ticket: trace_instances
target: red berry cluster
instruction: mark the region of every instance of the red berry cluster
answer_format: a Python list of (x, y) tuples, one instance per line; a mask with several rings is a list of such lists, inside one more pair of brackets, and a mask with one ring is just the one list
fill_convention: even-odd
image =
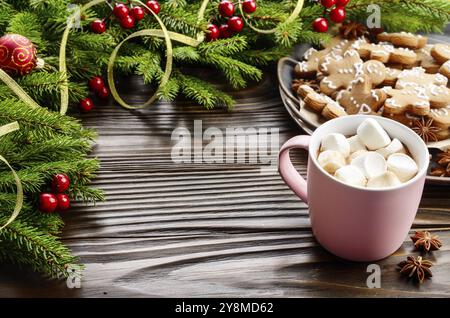
[[(108, 98), (110, 92), (103, 79), (99, 76), (93, 76), (89, 81), (89, 86), (90, 90), (96, 94), (99, 98), (104, 99)], [(94, 104), (91, 98), (85, 98), (80, 101), (80, 110), (83, 112), (88, 112), (92, 110), (94, 106)]]
[(56, 174), (52, 180), (52, 189), (53, 193), (44, 192), (40, 194), (39, 199), (39, 210), (44, 213), (52, 213), (56, 211), (65, 211), (70, 208), (70, 200), (68, 195), (64, 193), (70, 186), (70, 181), (67, 175), (63, 174)]
[[(329, 18), (332, 22), (336, 23), (340, 23), (344, 21), (346, 17), (346, 12), (345, 8), (350, 0), (320, 0), (321, 5), (325, 8), (324, 15), (329, 14)], [(316, 32), (327, 32), (329, 27), (329, 22), (325, 17), (321, 17), (316, 19), (313, 23), (313, 27)]]
[[(235, 34), (241, 32), (244, 26), (244, 22), (242, 18), (238, 16), (234, 16), (236, 9), (235, 5), (232, 1), (224, 0), (219, 3), (218, 9), (221, 17), (223, 21), (219, 27), (215, 24), (212, 23), (208, 25), (206, 39), (211, 42), (220, 38), (227, 38), (231, 37)], [(255, 0), (244, 0), (242, 3), (242, 9), (245, 13), (250, 14), (256, 11), (257, 7)], [(220, 18), (216, 20), (220, 21)]]
[[(130, 29), (134, 27), (136, 23), (145, 18), (145, 13), (152, 14), (150, 11), (139, 6), (134, 6), (128, 7), (125, 3), (117, 2), (112, 9), (112, 13), (119, 22), (121, 26), (125, 29)], [(106, 32), (106, 20), (110, 17), (106, 17), (108, 18), (94, 20), (90, 25), (92, 32), (99, 34)], [(158, 14), (161, 8), (159, 2), (154, 0), (146, 1), (146, 5), (153, 13)]]

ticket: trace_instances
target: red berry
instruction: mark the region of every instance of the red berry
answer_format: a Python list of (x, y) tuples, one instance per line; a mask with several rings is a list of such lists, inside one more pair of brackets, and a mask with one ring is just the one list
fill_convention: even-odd
[(91, 22), (90, 27), (93, 33), (100, 34), (105, 32), (106, 30), (106, 25), (105, 21), (101, 20), (102, 19), (98, 19)]
[(69, 188), (70, 184), (70, 181), (67, 175), (62, 173), (59, 173), (54, 176), (52, 180), (52, 188), (53, 192), (57, 193), (61, 193), (65, 191)]
[(221, 16), (226, 17), (231, 17), (234, 13), (235, 12), (235, 8), (234, 4), (230, 1), (224, 0), (219, 3), (219, 7), (218, 8), (221, 15)]
[[(154, 13), (157, 14), (159, 13), (161, 8), (159, 3), (157, 2), (159, 1), (151, 0), (146, 2), (146, 6)], [(151, 13), (147, 10), (146, 9), (147, 13)]]
[(80, 110), (83, 112), (89, 112), (93, 109), (94, 105), (93, 101), (89, 98), (85, 98), (80, 101)]
[(344, 7), (337, 7), (330, 11), (330, 18), (333, 22), (338, 23), (340, 23), (344, 21), (346, 17), (346, 12)]
[(103, 87), (102, 88), (102, 89), (97, 92), (98, 97), (103, 98), (101, 99), (105, 99), (108, 98), (109, 94), (109, 89), (105, 86)]
[(330, 8), (336, 4), (336, 0), (322, 0), (320, 1), (322, 6), (326, 8)]
[(345, 7), (349, 2), (351, 0), (336, 0), (336, 5), (339, 6)]
[(206, 37), (207, 41), (213, 41), (218, 39), (220, 34), (219, 28), (215, 25), (213, 24), (209, 24), (207, 30), (210, 32), (207, 32)]
[(145, 17), (145, 13), (143, 9), (139, 6), (136, 6), (131, 9), (131, 13), (134, 18), (136, 21), (137, 22), (141, 20)]
[(89, 80), (89, 87), (91, 91), (96, 92), (100, 91), (105, 85), (104, 81), (103, 80), (100, 76), (95, 76)]
[(255, 12), (257, 8), (256, 1), (254, 0), (245, 0), (242, 5), (243, 10), (244, 12), (249, 14)]
[(224, 24), (220, 26), (219, 29), (220, 38), (224, 39), (225, 38), (230, 38), (233, 34), (232, 30), (229, 28), (227, 24)]
[(135, 20), (131, 15), (127, 15), (127, 16), (123, 18), (120, 20), (120, 24), (123, 28), (128, 29), (129, 29), (133, 28), (135, 24)]
[(39, 197), (39, 210), (42, 212), (47, 213), (51, 213), (55, 211), (58, 205), (58, 202), (54, 194), (48, 193), (41, 193)]
[(229, 19), (227, 25), (228, 23), (228, 27), (233, 31), (238, 32), (242, 31), (243, 27), (244, 27), (244, 23), (242, 19), (240, 17), (234, 16)]
[(328, 22), (325, 18), (321, 17), (323, 18), (317, 18), (313, 23), (313, 27), (316, 32), (320, 32), (323, 33), (327, 31), (328, 29)]
[(124, 18), (129, 15), (129, 9), (125, 4), (121, 3), (116, 3), (113, 10), (113, 14), (120, 20)]
[(66, 194), (58, 194), (56, 195), (57, 205), (57, 209), (60, 211), (64, 211), (70, 208), (70, 200), (68, 195)]

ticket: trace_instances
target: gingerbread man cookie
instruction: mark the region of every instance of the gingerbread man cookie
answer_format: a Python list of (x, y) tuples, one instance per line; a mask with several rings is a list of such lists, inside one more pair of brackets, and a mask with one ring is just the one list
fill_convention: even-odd
[(373, 87), (375, 87), (379, 85), (384, 82), (387, 76), (387, 69), (384, 64), (378, 61), (372, 60), (368, 60), (370, 61), (366, 61), (363, 65), (363, 73), (369, 76)]
[(441, 85), (445, 86), (448, 82), (447, 78), (441, 74), (427, 74), (424, 68), (420, 67), (416, 67), (410, 70), (405, 70), (400, 73), (396, 85), (396, 89), (401, 89), (410, 86), (423, 86), (421, 87), (427, 86), (431, 84), (437, 85)]
[(438, 109), (432, 109), (429, 114), (428, 117), (432, 119), (435, 126), (440, 129), (438, 133), (437, 134), (438, 140), (442, 140), (446, 139), (450, 137), (450, 105), (446, 107)]
[(418, 49), (422, 48), (427, 44), (428, 40), (427, 38), (422, 36), (411, 33), (404, 32), (394, 33), (388, 33), (385, 32), (378, 34), (377, 39), (382, 42), (389, 42), (396, 46), (404, 47), (411, 49)]
[(321, 50), (319, 51), (313, 48), (309, 48), (311, 49), (307, 50), (304, 56), (304, 61), (298, 62), (294, 70), (297, 77), (303, 78), (307, 78), (314, 77), (317, 72), (320, 60), (324, 57), (330, 54), (331, 50), (327, 49)]
[(421, 87), (416, 86), (412, 86), (404, 89), (394, 89), (390, 87), (384, 87), (383, 90), (388, 96), (388, 98), (385, 103), (383, 113), (387, 115), (394, 114), (404, 114), (405, 112), (409, 112), (415, 115), (419, 115), (421, 116), (428, 115), (430, 111), (430, 104), (428, 96), (425, 93), (425, 89)]
[(359, 113), (364, 114), (376, 114), (380, 108), (384, 103), (387, 97), (385, 92), (380, 89), (372, 89), (372, 85), (370, 77), (364, 74), (355, 79), (348, 90), (341, 90), (337, 96), (336, 100), (346, 111), (350, 115)]
[(333, 100), (329, 97), (323, 94), (320, 94), (314, 91), (313, 89), (306, 85), (299, 86), (298, 92), (299, 96), (304, 100), (305, 105), (309, 107), (326, 118), (331, 119), (338, 117), (347, 115), (344, 109)]
[(439, 68), (439, 73), (445, 76), (449, 79), (450, 79), (450, 60), (448, 61), (442, 65), (440, 69)]
[(441, 43), (437, 44), (432, 48), (430, 52), (433, 57), (437, 62), (442, 64), (450, 60), (450, 44), (446, 44)]
[(428, 45), (423, 48), (417, 51), (416, 52), (416, 53), (418, 57), (418, 62), (416, 66), (420, 66), (424, 68), (428, 73), (432, 73), (433, 74), (438, 73), (442, 63), (438, 63), (432, 56), (431, 54), (431, 50), (433, 47), (433, 45)]
[(425, 93), (428, 97), (432, 108), (443, 108), (449, 105), (450, 105), (450, 89), (445, 86), (431, 85), (424, 86), (425, 90)]
[(396, 48), (391, 45), (387, 44), (378, 44), (368, 43), (364, 41), (357, 41), (353, 44), (352, 48), (356, 49), (360, 55), (362, 59), (367, 60), (367, 59), (376, 60), (385, 63), (407, 65), (414, 65), (417, 61), (417, 54), (413, 51), (406, 48)]

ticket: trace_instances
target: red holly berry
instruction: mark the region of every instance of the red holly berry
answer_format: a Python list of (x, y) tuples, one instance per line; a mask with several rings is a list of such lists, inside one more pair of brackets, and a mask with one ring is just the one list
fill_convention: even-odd
[(90, 27), (93, 33), (100, 34), (105, 32), (106, 30), (106, 25), (105, 21), (101, 20), (102, 19), (98, 19), (91, 22)]
[(235, 10), (235, 8), (234, 4), (230, 1), (224, 0), (219, 3), (219, 7), (218, 8), (221, 15), (221, 16), (226, 17), (230, 17), (234, 14)]
[(338, 23), (340, 23), (344, 21), (346, 17), (346, 12), (344, 7), (337, 7), (330, 11), (330, 18), (333, 22)]
[(224, 39), (225, 38), (230, 38), (233, 34), (232, 30), (229, 28), (227, 24), (222, 24), (219, 28), (219, 30), (220, 38)]
[(321, 17), (322, 18), (317, 18), (313, 23), (313, 27), (316, 32), (320, 32), (323, 33), (327, 31), (329, 26), (328, 22), (325, 18)]
[(89, 87), (91, 91), (96, 92), (100, 91), (105, 85), (104, 81), (103, 80), (100, 76), (93, 76), (89, 81)]
[(69, 188), (70, 184), (70, 181), (67, 175), (62, 173), (59, 173), (54, 176), (52, 180), (52, 188), (53, 192), (57, 193), (61, 193), (65, 191)]
[(351, 0), (336, 0), (336, 5), (339, 6), (345, 7), (349, 2)]
[(57, 199), (56, 199), (55, 195), (54, 195), (50, 193), (41, 193), (39, 197), (39, 210), (42, 212), (47, 213), (51, 213), (55, 211), (57, 207), (58, 203)]
[(255, 0), (245, 0), (242, 5), (242, 8), (244, 12), (250, 14), (256, 11), (257, 7), (256, 2)]
[(145, 17), (145, 12), (140, 6), (136, 6), (131, 9), (131, 13), (135, 20), (137, 22), (141, 20)]
[(228, 23), (228, 26), (231, 30), (239, 33), (243, 29), (244, 25), (242, 18), (236, 16), (229, 18), (227, 25)]
[(120, 20), (124, 18), (129, 15), (129, 9), (125, 4), (121, 3), (116, 3), (113, 9), (113, 14)]
[(102, 89), (97, 92), (98, 97), (103, 98), (101, 99), (105, 99), (108, 98), (109, 94), (110, 93), (108, 88), (105, 86), (103, 87), (102, 88)]
[(123, 28), (128, 29), (129, 29), (133, 28), (135, 24), (135, 20), (131, 15), (127, 15), (127, 16), (123, 18), (120, 20), (120, 24)]
[[(146, 2), (146, 6), (154, 13), (157, 14), (159, 13), (161, 8), (159, 3), (157, 2), (159, 1), (151, 0)], [(147, 13), (151, 13), (147, 10), (146, 9)]]
[(322, 6), (326, 8), (330, 8), (336, 4), (336, 0), (322, 0), (320, 1)]
[(89, 112), (93, 109), (94, 105), (93, 101), (89, 98), (85, 98), (80, 101), (80, 110), (83, 112)]
[(61, 194), (61, 193), (56, 195), (57, 205), (57, 209), (60, 211), (64, 211), (70, 208), (70, 199), (68, 195), (66, 194)]
[(218, 39), (220, 34), (219, 28), (215, 25), (213, 24), (209, 24), (207, 30), (210, 32), (207, 32), (206, 37), (207, 41), (213, 41)]

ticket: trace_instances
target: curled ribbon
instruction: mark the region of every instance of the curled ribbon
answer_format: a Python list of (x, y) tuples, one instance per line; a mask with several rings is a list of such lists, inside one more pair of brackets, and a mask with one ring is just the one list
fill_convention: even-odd
[[(16, 219), (20, 212), (22, 208), (23, 204), (23, 188), (20, 179), (15, 171), (4, 157), (0, 155), (0, 160), (8, 166), (12, 173), (16, 184), (17, 189), (16, 202), (13, 212), (8, 220), (4, 225), (0, 227), (0, 231), (3, 229)], [(17, 130), (20, 128), (18, 122), (14, 122), (0, 127), (0, 137)]]

